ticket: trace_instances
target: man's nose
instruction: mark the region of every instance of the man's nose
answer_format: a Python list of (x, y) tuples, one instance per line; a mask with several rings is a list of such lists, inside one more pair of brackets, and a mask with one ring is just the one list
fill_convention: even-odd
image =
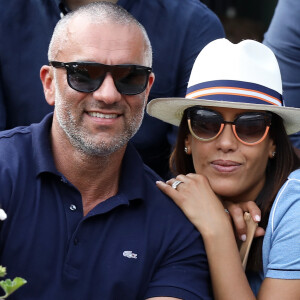
[(104, 102), (107, 104), (112, 104), (116, 102), (119, 102), (122, 98), (122, 96), (116, 88), (113, 78), (110, 73), (107, 73), (102, 83), (99, 88), (95, 91), (94, 90), (93, 95), (94, 99)]

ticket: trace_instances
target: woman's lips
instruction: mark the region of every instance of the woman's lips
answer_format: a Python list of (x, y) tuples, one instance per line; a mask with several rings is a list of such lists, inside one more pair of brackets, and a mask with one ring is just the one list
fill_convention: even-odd
[(241, 165), (240, 163), (234, 161), (226, 160), (216, 160), (211, 162), (212, 167), (219, 172), (223, 172), (227, 173), (236, 171)]

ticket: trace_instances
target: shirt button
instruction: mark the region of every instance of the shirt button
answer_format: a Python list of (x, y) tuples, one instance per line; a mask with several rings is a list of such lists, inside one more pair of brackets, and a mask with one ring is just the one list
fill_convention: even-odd
[(79, 241), (76, 237), (73, 242), (75, 246), (76, 245), (80, 242)]
[(73, 211), (77, 210), (76, 209), (76, 206), (73, 204), (70, 205), (70, 210)]
[(64, 183), (67, 183), (67, 180), (63, 177), (61, 177), (61, 181)]

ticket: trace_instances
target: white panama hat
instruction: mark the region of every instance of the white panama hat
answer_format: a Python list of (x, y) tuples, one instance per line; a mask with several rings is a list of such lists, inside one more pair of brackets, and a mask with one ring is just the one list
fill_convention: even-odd
[(245, 40), (237, 44), (234, 44), (223, 38), (211, 42), (203, 48), (196, 59), (192, 69), (185, 98), (163, 98), (153, 99), (147, 106), (147, 113), (152, 116), (171, 124), (179, 126), (184, 110), (189, 107), (197, 105), (209, 107), (222, 107), (251, 110), (260, 110), (272, 112), (282, 117), (286, 131), (290, 134), (300, 131), (300, 108), (285, 107), (282, 96), (282, 82), (279, 67), (275, 56), (269, 48), (261, 43), (251, 40)]

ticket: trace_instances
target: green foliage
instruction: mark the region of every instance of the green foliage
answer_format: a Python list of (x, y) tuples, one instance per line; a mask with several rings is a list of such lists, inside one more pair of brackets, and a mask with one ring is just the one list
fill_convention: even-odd
[[(10, 279), (8, 279), (0, 281), (0, 287), (4, 290), (5, 294), (6, 295), (0, 296), (0, 299), (4, 299), (6, 298), (15, 291), (23, 285), (27, 283), (28, 282), (24, 279), (19, 277), (15, 277), (12, 282)], [(1, 266), (0, 267), (0, 277), (2, 277), (6, 275), (6, 268)]]
[[(15, 291), (22, 286), (28, 282), (24, 279), (20, 277), (15, 277), (12, 282), (11, 279), (8, 279), (0, 281), (0, 286), (3, 290), (5, 293), (5, 295), (1, 296), (0, 295), (0, 300), (6, 298)], [(6, 219), (8, 217), (7, 216), (4, 210), (3, 210), (0, 205), (0, 220), (2, 221)], [(0, 277), (2, 277), (6, 276), (7, 272), (6, 271), (6, 267), (4, 267), (0, 265)]]
[(4, 277), (6, 274), (6, 267), (4, 267), (0, 265), (0, 277)]

